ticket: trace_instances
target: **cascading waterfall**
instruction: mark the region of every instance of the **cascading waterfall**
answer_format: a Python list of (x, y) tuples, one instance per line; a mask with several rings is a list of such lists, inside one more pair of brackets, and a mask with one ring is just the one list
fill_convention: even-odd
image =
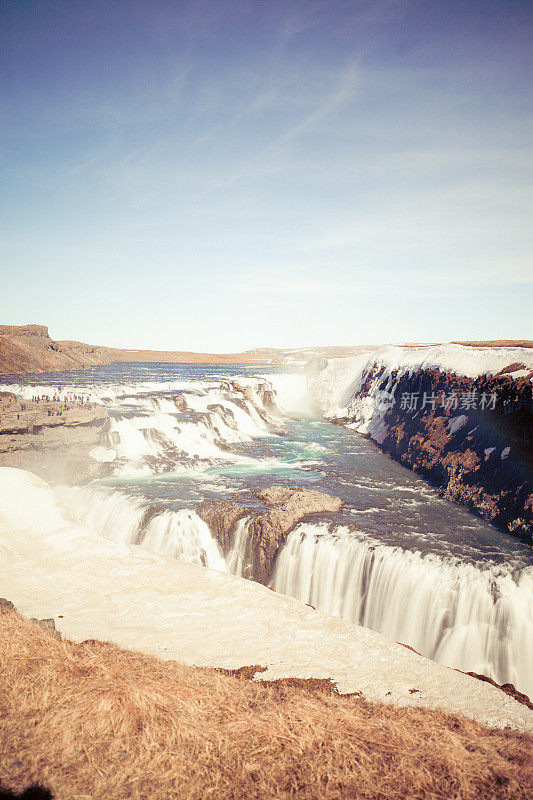
[(181, 561), (200, 564), (218, 571), (227, 571), (226, 563), (207, 525), (193, 510), (183, 509), (176, 511), (163, 510), (145, 505), (138, 499), (121, 492), (107, 490), (97, 487), (64, 487), (56, 487), (55, 493), (76, 515), (82, 524), (104, 537), (126, 544), (134, 544)]
[[(28, 400), (35, 395), (55, 397), (68, 401), (81, 397), (104, 404), (110, 412), (109, 430), (104, 434), (103, 444), (110, 450), (108, 461), (114, 461), (114, 473), (121, 476), (135, 476), (167, 471), (177, 464), (200, 462), (207, 464), (221, 461), (243, 463), (250, 459), (231, 451), (232, 446), (246, 444), (257, 438), (270, 436), (279, 428), (281, 412), (273, 401), (275, 393), (271, 382), (265, 377), (250, 377), (238, 380), (202, 381), (177, 380), (165, 382), (150, 381), (134, 384), (70, 386), (13, 384), (8, 388)], [(281, 393), (292, 401), (303, 392), (302, 376), (277, 376)]]
[(283, 373), (266, 376), (264, 385), (259, 384), (259, 395), (263, 404), (264, 400), (265, 382), (267, 389), (270, 393), (273, 401), (282, 414), (302, 416), (303, 415), (316, 415), (317, 409), (316, 404), (310, 392), (307, 378), (305, 373)]
[[(318, 415), (305, 375), (274, 372), (267, 375), (198, 373), (185, 367), (183, 375), (163, 380), (135, 380), (133, 374), (106, 367), (104, 382), (89, 378), (85, 385), (63, 385), (59, 376), (47, 385), (19, 384), (3, 387), (27, 398), (42, 395), (88, 399), (105, 404), (111, 418), (100, 448), (93, 449), (91, 457), (109, 463), (117, 484), (127, 479), (125, 491), (94, 484), (84, 488), (59, 487), (56, 492), (84, 525), (107, 538), (240, 576), (248, 576), (250, 560), (250, 516), (238, 521), (226, 561), (204, 521), (188, 505), (208, 495), (241, 490), (255, 469), (260, 483), (271, 471), (271, 482), (286, 481), (285, 469), (306, 467), (293, 454), (312, 451), (318, 470), (307, 473), (320, 480), (321, 469), (329, 481), (326, 490), (352, 493), (358, 512), (381, 517), (364, 535), (342, 526), (300, 525), (288, 539), (275, 564), (271, 587), (320, 609), (378, 631), (446, 665), (479, 672), (533, 694), (533, 572), (526, 557), (514, 576), (510, 565), (479, 567), (460, 558), (466, 552), (453, 530), (447, 552), (458, 554), (457, 558), (405, 551), (392, 544), (402, 544), (401, 531), (405, 529), (411, 538), (405, 547), (439, 543), (446, 525), (429, 495), (423, 496), (423, 530), (409, 519), (403, 528), (394, 527), (394, 507), (384, 493), (399, 480), (396, 468), (382, 484), (367, 462), (347, 458), (344, 442), (331, 444), (333, 459), (329, 459), (330, 440), (295, 439), (284, 452), (276, 435), (292, 431), (290, 419)], [(362, 371), (367, 355), (334, 365), (322, 388), (314, 386), (314, 396), (328, 414), (333, 406), (345, 407), (353, 393), (353, 372)], [(358, 410), (362, 421), (376, 413), (374, 400)], [(492, 536), (484, 532), (481, 538), (492, 546)], [(471, 529), (466, 526), (465, 543), (470, 544)], [(274, 473), (273, 465), (282, 465), (281, 477)], [(261, 438), (261, 446), (247, 447)], [(384, 540), (372, 540), (380, 531)], [(150, 505), (144, 494), (156, 499)]]
[(194, 511), (184, 509), (177, 512), (167, 511), (153, 517), (147, 525), (145, 534), (138, 543), (142, 546), (155, 552), (170, 556), (182, 561), (199, 564), (220, 571), (226, 571), (226, 564), (215, 541), (212, 537), (209, 528)]
[(292, 596), (321, 610), (380, 632), (391, 639), (409, 645), (422, 654), (444, 665), (487, 675), (499, 683), (511, 683), (528, 694), (533, 695), (533, 570), (524, 570), (517, 579), (500, 567), (481, 569), (473, 565), (407, 551), (359, 538), (342, 526), (331, 533), (327, 525), (300, 524), (290, 535), (275, 564), (271, 585), (275, 590)]
[(226, 558), (227, 571), (242, 578), (247, 556), (247, 547), (249, 539), (249, 526), (253, 519), (252, 517), (248, 516), (238, 520), (233, 536), (231, 548)]

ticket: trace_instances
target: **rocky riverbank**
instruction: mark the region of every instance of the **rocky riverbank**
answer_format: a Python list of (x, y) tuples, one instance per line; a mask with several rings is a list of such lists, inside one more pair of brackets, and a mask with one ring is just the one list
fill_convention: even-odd
[(205, 501), (198, 509), (198, 514), (207, 524), (222, 550), (225, 558), (233, 556), (241, 560), (238, 575), (266, 584), (270, 578), (275, 557), (296, 524), (318, 513), (334, 513), (341, 510), (343, 503), (341, 499), (318, 491), (300, 487), (272, 486), (253, 494), (260, 506), (252, 509), (246, 504), (230, 500)]
[[(495, 350), (492, 365), (490, 355), (477, 353), (475, 348), (453, 349), (437, 348), (433, 358), (422, 355), (428, 364), (416, 364), (416, 355), (397, 355), (391, 347), (382, 358), (370, 358), (353, 377), (342, 407), (330, 411), (327, 415), (331, 420), (355, 429), (371, 438), (384, 452), (430, 480), (444, 497), (467, 506), (472, 512), (532, 544), (533, 534), (533, 369), (530, 355), (523, 349), (521, 362), (519, 348)], [(480, 374), (476, 374), (475, 357), (480, 359)], [(461, 364), (461, 356), (466, 353), (469, 360)]]
[(442, 400), (413, 416), (396, 404), (390, 411), (387, 422), (389, 429), (380, 445), (385, 452), (436, 483), (444, 497), (467, 506), (471, 511), (531, 543), (533, 538), (533, 410), (531, 381), (525, 378), (514, 379), (506, 374), (472, 380), (442, 373), (436, 370), (402, 378), (398, 384), (397, 392), (421, 391), (421, 396), (449, 397), (453, 395), (494, 398), (484, 409), (479, 406), (457, 408), (442, 407)]
[(102, 438), (107, 429), (109, 422), (107, 410), (103, 406), (91, 403), (42, 401), (36, 402), (20, 399), (12, 394), (5, 392), (0, 394), (0, 466), (5, 466), (26, 469), (52, 483), (83, 483), (104, 475), (109, 467), (99, 459)]

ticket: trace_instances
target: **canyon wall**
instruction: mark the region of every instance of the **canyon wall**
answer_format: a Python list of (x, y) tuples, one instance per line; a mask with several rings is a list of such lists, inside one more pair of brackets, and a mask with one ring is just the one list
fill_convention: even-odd
[[(328, 418), (367, 435), (387, 454), (433, 482), (444, 497), (462, 504), (478, 515), (530, 543), (533, 535), (533, 406), (532, 388), (533, 368), (531, 352), (521, 348), (498, 348), (481, 356), (472, 348), (455, 349), (449, 345), (447, 351), (439, 347), (433, 357), (425, 353), (419, 359), (414, 351), (406, 358), (404, 354), (390, 352), (401, 348), (389, 348), (383, 358), (371, 357), (344, 375), (344, 394), (341, 386), (335, 386), (337, 407), (325, 410)], [(323, 403), (329, 392), (320, 375), (331, 372), (331, 364), (315, 371), (314, 379)]]
[(109, 363), (113, 360), (113, 349), (89, 345), (78, 342), (59, 342), (51, 339), (47, 326), (39, 325), (13, 326), (1, 325), (0, 330), (0, 374), (24, 374), (36, 372), (44, 372), (76, 370)]

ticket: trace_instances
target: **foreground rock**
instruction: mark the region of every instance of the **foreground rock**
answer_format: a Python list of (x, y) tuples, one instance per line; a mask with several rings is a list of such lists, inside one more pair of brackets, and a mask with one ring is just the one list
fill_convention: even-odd
[[(271, 576), (273, 564), (278, 551), (284, 544), (288, 535), (297, 523), (315, 514), (334, 513), (341, 511), (343, 502), (340, 498), (331, 496), (325, 493), (303, 487), (273, 486), (253, 494), (261, 503), (261, 508), (252, 510), (239, 502), (231, 501), (209, 501), (202, 504), (198, 510), (198, 514), (208, 525), (213, 535), (219, 543), (226, 558), (231, 555), (232, 549), (241, 548), (242, 567), (238, 572), (243, 576), (266, 584)], [(246, 526), (245, 530), (236, 528), (239, 521)]]
[(110, 451), (103, 447), (103, 438), (109, 423), (107, 409), (95, 404), (70, 404), (42, 401), (38, 403), (20, 399), (4, 391), (0, 396), (0, 465), (28, 469), (48, 481), (68, 484), (85, 482), (107, 474), (106, 456)]

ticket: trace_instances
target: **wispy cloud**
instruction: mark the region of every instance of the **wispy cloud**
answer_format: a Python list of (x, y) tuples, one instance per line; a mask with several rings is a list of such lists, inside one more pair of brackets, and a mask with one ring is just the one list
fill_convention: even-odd
[[(315, 102), (313, 108), (305, 113), (297, 122), (292, 124), (277, 135), (257, 152), (239, 165), (222, 179), (207, 189), (204, 195), (217, 190), (233, 186), (239, 181), (272, 169), (273, 162), (279, 164), (280, 156), (285, 153), (287, 147), (294, 142), (306, 132), (316, 127), (354, 98), (358, 82), (358, 64), (355, 62), (342, 69), (340, 74), (336, 75), (332, 85), (326, 87)], [(266, 96), (261, 102), (266, 105)], [(254, 102), (252, 109), (258, 109)]]
[[(65, 275), (64, 296), (52, 298), (42, 313), (52, 325), (87, 297), (87, 316), (95, 320), (99, 294), (122, 299), (109, 319), (124, 340), (137, 341), (138, 320), (155, 329), (161, 325), (161, 304), (179, 312), (165, 315), (177, 337), (200, 349), (232, 349), (273, 336), (292, 341), (295, 326), (303, 339), (349, 341), (377, 338), (427, 338), (460, 337), (507, 336), (529, 321), (528, 291), (533, 283), (531, 220), (532, 119), (528, 112), (530, 87), (522, 67), (529, 52), (523, 4), (511, 13), (501, 1), (488, 16), (452, 3), (443, 16), (435, 4), (409, 0), (256, 2), (214, 3), (209, 0), (188, 0), (182, 3), (140, 4), (133, 15), (120, 5), (93, 10), (97, 24), (89, 28), (68, 4), (45, 4), (31, 19), (17, 3), (10, 4), (10, 36), (3, 106), (6, 122), (0, 135), (0, 164), (4, 184), (2, 228), (10, 289), (0, 299), (27, 309), (28, 275), (41, 286), (46, 275)], [(239, 341), (230, 341), (229, 318), (240, 320)], [(147, 313), (131, 313), (134, 294)], [(454, 331), (461, 312), (463, 332)]]
[(467, 289), (474, 290), (489, 287), (527, 285), (533, 285), (533, 260), (527, 259), (519, 262), (507, 261), (504, 270), (499, 262), (486, 262), (475, 267), (451, 268), (444, 271), (430, 271), (422, 269), (408, 269), (354, 270), (354, 279), (344, 281), (328, 277), (311, 279), (306, 277), (283, 278), (276, 269), (270, 270), (268, 280), (251, 281), (248, 275), (234, 281), (239, 292), (251, 295), (260, 294), (264, 296), (293, 296), (305, 298), (363, 297), (370, 294), (385, 296), (391, 293), (415, 297), (424, 296), (452, 296)]

